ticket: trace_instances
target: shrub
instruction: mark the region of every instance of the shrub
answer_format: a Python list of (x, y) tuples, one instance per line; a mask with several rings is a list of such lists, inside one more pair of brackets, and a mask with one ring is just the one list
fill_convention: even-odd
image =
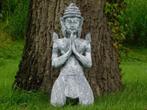
[(126, 44), (130, 44), (136, 46), (147, 46), (147, 0), (125, 0), (127, 4), (127, 7), (125, 12), (122, 16), (123, 18), (121, 22), (121, 24), (126, 32), (126, 38), (125, 42)]
[(7, 32), (13, 36), (13, 38), (17, 39), (21, 37), (22, 38), (24, 36), (27, 24), (27, 20), (28, 16), (27, 18), (28, 12), (29, 0), (21, 0), (23, 1), (15, 0), (7, 0), (5, 1), (3, 0), (2, 5), (3, 23), (4, 22), (5, 22), (5, 26), (4, 26), (3, 30)]

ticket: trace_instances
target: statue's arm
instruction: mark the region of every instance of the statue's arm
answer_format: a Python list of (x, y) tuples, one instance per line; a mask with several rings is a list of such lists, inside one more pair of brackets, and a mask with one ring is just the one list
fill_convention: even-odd
[(73, 52), (78, 60), (81, 62), (84, 67), (89, 68), (92, 66), (92, 62), (91, 53), (91, 46), (89, 42), (87, 46), (86, 45), (86, 50), (84, 55), (81, 54), (77, 52), (77, 51), (74, 45), (72, 45)]
[(60, 56), (58, 56), (58, 50), (59, 52), (58, 47), (57, 43), (59, 43), (54, 40), (52, 52), (52, 66), (56, 68), (62, 66), (70, 56), (72, 52), (71, 50), (71, 46), (69, 49), (66, 53)]

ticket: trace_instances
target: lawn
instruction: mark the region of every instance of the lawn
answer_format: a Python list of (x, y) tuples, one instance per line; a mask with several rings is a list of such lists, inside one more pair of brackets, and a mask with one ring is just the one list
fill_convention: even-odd
[(147, 48), (129, 49), (128, 53), (126, 56), (123, 52), (121, 55), (121, 59), (122, 59), (120, 67), (122, 68), (122, 78), (124, 86), (122, 90), (116, 93), (105, 94), (104, 96), (97, 97), (94, 104), (90, 106), (83, 106), (79, 105), (73, 106), (68, 105), (63, 107), (56, 108), (51, 106), (49, 103), (49, 96), (41, 93), (34, 93), (22, 91), (12, 91), (12, 86), (16, 72), (17, 72), (19, 61), (20, 61), (23, 48), (23, 43), (22, 41), (18, 41), (16, 42), (12, 42), (7, 46), (0, 47), (0, 110), (76, 110), (128, 110), (147, 110)]

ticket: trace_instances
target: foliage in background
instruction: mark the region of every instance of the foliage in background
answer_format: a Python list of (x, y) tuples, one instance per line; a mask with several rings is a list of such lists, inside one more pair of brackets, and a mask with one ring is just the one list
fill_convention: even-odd
[[(107, 3), (105, 7), (105, 12), (107, 17), (109, 21), (110, 28), (112, 29), (113, 34), (113, 38), (115, 42), (114, 45), (116, 46), (120, 46), (120, 45), (124, 40), (124, 43), (128, 45), (139, 46), (147, 46), (147, 0), (125, 0), (125, 3), (128, 5), (126, 6), (125, 7), (124, 2), (118, 4), (111, 2), (113, 3)], [(2, 16), (0, 15), (0, 26), (1, 24), (0, 30), (2, 30), (13, 36), (14, 39), (23, 38), (26, 30), (27, 22), (28, 9), (29, 5), (29, 0), (1, 0), (0, 2), (2, 6), (2, 10), (0, 10), (0, 14), (2, 13)]]
[(106, 15), (108, 20), (108, 24), (112, 32), (112, 39), (114, 40), (114, 44), (113, 44), (116, 48), (121, 47), (121, 45), (125, 38), (125, 31), (123, 29), (122, 25), (120, 24), (120, 20), (122, 20), (122, 16), (125, 8), (125, 2), (117, 3), (109, 3), (107, 2), (105, 6), (105, 7), (104, 11)]
[[(3, 19), (1, 19), (0, 28), (0, 110), (64, 110), (101, 110), (146, 110), (147, 108), (147, 68), (146, 70), (147, 64), (147, 49), (143, 48), (133, 49), (129, 49), (128, 54), (121, 52), (121, 57), (122, 61), (120, 67), (121, 65), (123, 76), (123, 82), (125, 86), (123, 90), (114, 94), (107, 94), (103, 96), (96, 99), (94, 105), (90, 106), (67, 106), (59, 108), (55, 108), (50, 105), (48, 95), (37, 93), (30, 93), (23, 91), (14, 92), (11, 88), (13, 83), (14, 79), (22, 53), (23, 47), (24, 42), (16, 41), (15, 43), (11, 41), (9, 33), (1, 32), (1, 29), (5, 29), (7, 31), (11, 32), (15, 37), (15, 34), (8, 28), (10, 25), (10, 21), (16, 23), (18, 22), (13, 18), (22, 19), (22, 18), (17, 17), (16, 8), (18, 8), (18, 4), (18, 0), (10, 0), (9, 5), (5, 3), (5, 11), (3, 7)], [(120, 19), (121, 28), (123, 32), (126, 36), (127, 41), (131, 42), (132, 40), (129, 35), (132, 35), (134, 28), (141, 28), (144, 34), (147, 31), (143, 27), (134, 27), (138, 25), (135, 25), (133, 20), (139, 21), (138, 23), (146, 24), (140, 20), (144, 21), (144, 16), (136, 17), (142, 14), (142, 12), (138, 13), (138, 11), (143, 7), (136, 8), (139, 2), (142, 2), (143, 6), (146, 5), (147, 0), (136, 0), (136, 4), (132, 5), (129, 5), (135, 1), (135, 0), (126, 0), (131, 2), (127, 6), (126, 12), (121, 15)], [(14, 28), (16, 32), (18, 27), (19, 29), (19, 25), (15, 25), (12, 23)], [(23, 11), (17, 10), (20, 15), (24, 16)], [(113, 8), (117, 5), (114, 4), (108, 8)], [(11, 7), (8, 12), (6, 5)], [(129, 14), (127, 10), (132, 10), (133, 11)], [(29, 2), (28, 1), (21, 0), (20, 2)], [(7, 3), (8, 0), (2, 0)], [(25, 22), (19, 22), (20, 25)], [(144, 7), (144, 12), (147, 11)], [(130, 15), (133, 18), (129, 18)], [(22, 33), (18, 35), (23, 35)], [(7, 43), (2, 43), (5, 41)], [(134, 12), (133, 8), (130, 7), (134, 7)], [(11, 21), (11, 17), (13, 20)], [(125, 14), (128, 13), (128, 15)], [(23, 27), (22, 28), (23, 31)]]
[(122, 14), (122, 18), (121, 22), (120, 22), (123, 28), (123, 29), (126, 33), (126, 39), (124, 43), (128, 45), (139, 46), (143, 46), (147, 47), (147, 0), (125, 0), (126, 4), (127, 2), (127, 7), (123, 15)]
[(112, 3), (107, 3), (105, 7), (105, 13), (109, 21), (109, 25), (112, 30), (113, 36), (113, 38), (115, 42), (115, 46), (121, 46), (119, 45), (123, 42), (125, 44), (135, 46), (142, 46), (147, 47), (147, 0), (123, 0), (125, 1), (120, 4)]
[(28, 16), (27, 18), (28, 12), (29, 0), (2, 0), (2, 9), (1, 14), (2, 12), (2, 17), (0, 19), (1, 28), (0, 29), (10, 34), (14, 39), (18, 39), (20, 37), (24, 37), (26, 29), (27, 24), (27, 20)]

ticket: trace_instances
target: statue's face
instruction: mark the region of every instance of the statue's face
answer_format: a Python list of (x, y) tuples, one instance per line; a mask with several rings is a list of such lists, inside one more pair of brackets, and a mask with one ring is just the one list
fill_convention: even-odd
[(69, 17), (65, 19), (65, 26), (68, 31), (72, 31), (73, 32), (78, 31), (81, 25), (81, 19), (77, 17)]

